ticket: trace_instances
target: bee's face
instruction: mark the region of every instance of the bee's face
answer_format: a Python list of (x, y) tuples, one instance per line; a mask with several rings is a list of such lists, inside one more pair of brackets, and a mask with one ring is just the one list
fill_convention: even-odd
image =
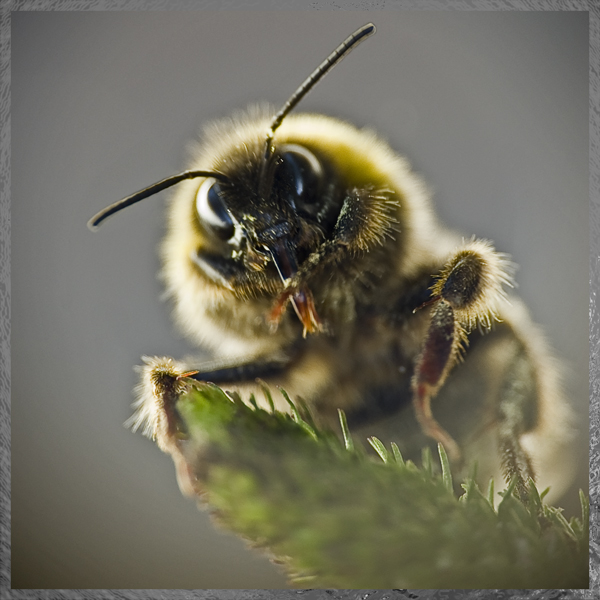
[[(343, 206), (345, 183), (317, 139), (301, 135), (291, 119), (288, 133), (278, 137), (266, 154), (265, 143), (268, 121), (257, 120), (248, 114), (245, 127), (238, 123), (222, 122), (208, 132), (199, 159), (192, 165), (219, 175), (202, 179), (176, 195), (172, 212), (171, 231), (167, 238), (165, 275), (180, 307), (182, 298), (198, 297), (198, 289), (203, 299), (208, 290), (244, 300), (257, 299), (257, 312), (261, 313), (260, 321), (272, 331), (279, 325), (289, 301), (306, 333), (323, 329), (315, 304), (311, 280), (313, 269), (320, 267), (315, 258), (326, 243), (331, 240)], [(221, 152), (214, 152), (216, 138), (221, 140)]]
[[(235, 330), (240, 332), (239, 319), (248, 310), (248, 322), (259, 322), (270, 331), (283, 320), (302, 324), (305, 333), (327, 329), (332, 319), (323, 314), (346, 300), (327, 301), (326, 296), (349, 297), (355, 293), (355, 280), (373, 275), (384, 276), (381, 270), (394, 271), (399, 261), (411, 260), (402, 250), (410, 242), (419, 252), (419, 242), (415, 233), (429, 218), (410, 205), (416, 196), (420, 207), (427, 205), (415, 177), (408, 174), (407, 166), (381, 140), (346, 123), (322, 115), (298, 114), (288, 117), (274, 137), (272, 154), (265, 160), (265, 139), (271, 115), (259, 119), (253, 109), (230, 120), (218, 121), (208, 126), (189, 168), (217, 174), (181, 184), (171, 202), (168, 232), (163, 246), (164, 274), (181, 325), (187, 333), (206, 341), (206, 324), (217, 310), (220, 323), (236, 320)], [(353, 243), (351, 258), (342, 265), (323, 265), (328, 252)], [(230, 307), (231, 316), (221, 318), (225, 307)], [(249, 324), (254, 338), (262, 331)], [(288, 301), (294, 310), (284, 318)], [(340, 287), (336, 292), (331, 278), (337, 278)]]
[(224, 163), (215, 166), (228, 178), (224, 182), (209, 177), (199, 185), (193, 205), (193, 224), (198, 234), (198, 247), (192, 258), (205, 276), (232, 289), (250, 286), (256, 290), (276, 288), (296, 274), (299, 266), (318, 246), (321, 241), (330, 237), (340, 211), (342, 197), (339, 189), (331, 179), (330, 168), (323, 163), (323, 159), (301, 144), (282, 144), (277, 146), (273, 155), (268, 161), (261, 161), (261, 147), (257, 143), (256, 147), (246, 145), (236, 149)]

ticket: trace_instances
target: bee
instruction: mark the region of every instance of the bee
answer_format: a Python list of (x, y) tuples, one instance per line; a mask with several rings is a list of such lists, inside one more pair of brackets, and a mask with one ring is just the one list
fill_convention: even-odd
[[(173, 186), (177, 187), (169, 205), (167, 234), (162, 244), (163, 277), (178, 325), (199, 346), (212, 351), (214, 359), (202, 362), (145, 356), (134, 414), (128, 424), (155, 439), (163, 450), (178, 457), (176, 400), (191, 380), (212, 382), (247, 399), (252, 393), (259, 400), (263, 383), (285, 389), (291, 397), (302, 398), (321, 424), (335, 428), (341, 408), (355, 437), (366, 434), (397, 443), (405, 458), (418, 459), (424, 446), (441, 442), (458, 470), (477, 460), (480, 478), (517, 479), (517, 491), (525, 496), (529, 477), (558, 496), (570, 484), (570, 412), (561, 391), (557, 365), (522, 303), (506, 293), (513, 285), (514, 263), (487, 240), (461, 237), (437, 222), (426, 185), (379, 135), (327, 115), (290, 113), (339, 61), (376, 30), (368, 23), (349, 36), (300, 86), (279, 111), (259, 106), (207, 125), (188, 170), (147, 187), (99, 212), (88, 224), (93, 229), (115, 212)], [(194, 486), (184, 468), (177, 468), (181, 490), (191, 492)], [(277, 410), (289, 411), (287, 401), (275, 398)]]

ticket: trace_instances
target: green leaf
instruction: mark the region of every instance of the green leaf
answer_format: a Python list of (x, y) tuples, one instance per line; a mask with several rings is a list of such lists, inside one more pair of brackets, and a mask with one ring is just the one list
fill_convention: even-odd
[(378, 438), (367, 439), (377, 456), (368, 456), (361, 445), (351, 439), (346, 420), (340, 412), (341, 435), (315, 426), (305, 405), (301, 412), (283, 390), (292, 414), (277, 412), (265, 391), (270, 413), (210, 385), (200, 385), (178, 401), (176, 408), (184, 421), (189, 436), (171, 450), (180, 471), (189, 472), (200, 502), (206, 504), (221, 525), (268, 552), (284, 565), (294, 582), (315, 587), (354, 589), (420, 588), (433, 589), (475, 588), (542, 589), (584, 588), (589, 586), (587, 528), (589, 504), (581, 493), (582, 518), (567, 522), (559, 509), (544, 504), (542, 494), (530, 483), (529, 499), (524, 503), (513, 494), (515, 480), (504, 490), (497, 510), (493, 509), (494, 489), (490, 483), (485, 496), (478, 488), (473, 472), (462, 486), (465, 492), (459, 499), (452, 490), (451, 466), (442, 447), (438, 447), (442, 477), (435, 475), (431, 453), (424, 452), (423, 468), (418, 468), (410, 461), (404, 462), (397, 446), (393, 443), (389, 452)]

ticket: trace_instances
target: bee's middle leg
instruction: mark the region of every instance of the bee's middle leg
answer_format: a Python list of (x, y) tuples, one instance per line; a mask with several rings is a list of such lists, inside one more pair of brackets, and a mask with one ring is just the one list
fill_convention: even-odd
[(458, 464), (461, 459), (461, 452), (457, 443), (442, 427), (433, 416), (430, 402), (444, 383), (450, 371), (457, 361), (461, 349), (467, 342), (467, 334), (478, 322), (488, 329), (496, 313), (496, 300), (503, 295), (502, 284), (510, 284), (510, 264), (502, 254), (496, 253), (488, 243), (473, 239), (462, 246), (446, 263), (432, 289), (432, 297), (422, 306), (432, 306), (429, 327), (421, 353), (417, 359), (412, 383), (415, 414), (424, 432), (430, 437), (443, 444), (451, 460)]

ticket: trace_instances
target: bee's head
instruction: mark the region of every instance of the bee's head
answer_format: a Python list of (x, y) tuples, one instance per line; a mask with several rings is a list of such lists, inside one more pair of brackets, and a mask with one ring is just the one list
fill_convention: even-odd
[(374, 25), (367, 24), (356, 31), (337, 47), (305, 81), (274, 116), (256, 142), (230, 147), (230, 154), (211, 169), (187, 171), (161, 181), (106, 208), (89, 221), (88, 226), (94, 230), (109, 216), (128, 206), (187, 179), (198, 179), (193, 221), (199, 242), (192, 251), (192, 260), (207, 278), (217, 284), (243, 295), (258, 295), (263, 292), (280, 293), (274, 321), (278, 320), (289, 299), (307, 332), (321, 329), (310, 291), (302, 282), (294, 281), (300, 266), (332, 229), (341, 207), (341, 202), (321, 160), (308, 147), (293, 143), (275, 143), (275, 133), (289, 113), (312, 88), (356, 45), (376, 31)]
[(243, 155), (227, 160), (235, 166), (227, 179), (221, 181), (211, 177), (205, 179), (198, 188), (195, 205), (196, 217), (205, 241), (199, 253), (210, 253), (211, 249), (238, 261), (250, 272), (262, 272), (276, 274), (284, 282), (297, 272), (298, 263), (314, 250), (331, 229), (339, 212), (340, 198), (336, 196), (331, 174), (313, 152), (300, 144), (284, 144), (276, 149), (264, 173), (260, 167), (261, 163), (246, 155), (247, 146)]
[[(207, 177), (198, 186), (195, 198), (194, 217), (198, 243), (191, 256), (203, 275), (239, 294), (256, 296), (262, 293), (279, 293), (297, 277), (299, 269), (330, 235), (338, 217), (343, 198), (333, 172), (326, 161), (304, 145), (296, 143), (283, 143), (273, 147), (272, 153), (263, 160), (261, 140), (254, 147), (246, 142), (228, 152), (226, 161), (217, 167), (223, 178)], [(310, 291), (295, 289), (282, 303), (290, 299), (306, 330), (311, 331), (319, 319), (307, 303), (311, 304)]]

